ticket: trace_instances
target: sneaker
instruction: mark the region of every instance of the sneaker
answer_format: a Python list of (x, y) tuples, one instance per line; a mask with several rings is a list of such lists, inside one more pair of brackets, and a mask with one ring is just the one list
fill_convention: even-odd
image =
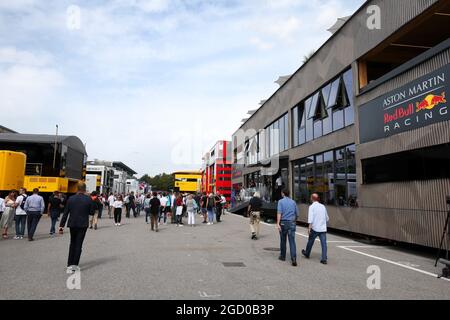
[(296, 259), (292, 259), (292, 265), (293, 267), (297, 267), (297, 263)]
[(282, 261), (286, 261), (286, 258), (281, 256), (279, 256), (279, 260)]
[(182, 224), (180, 224), (179, 227), (184, 227), (184, 225)]
[(118, 226), (121, 226), (121, 223), (118, 223)]
[(22, 236), (19, 237), (21, 240), (25, 238)]
[(323, 260), (319, 263), (326, 265), (327, 265), (327, 261), (325, 260)]
[(21, 239), (20, 238), (20, 236), (16, 236), (12, 239), (17, 240)]

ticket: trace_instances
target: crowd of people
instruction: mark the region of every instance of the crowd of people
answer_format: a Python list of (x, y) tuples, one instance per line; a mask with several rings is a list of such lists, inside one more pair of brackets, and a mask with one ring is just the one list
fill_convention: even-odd
[[(151, 225), (151, 231), (158, 232), (160, 225), (166, 225), (170, 223), (180, 227), (184, 226), (183, 218), (187, 218), (187, 225), (194, 227), (196, 223), (196, 216), (201, 215), (203, 224), (210, 225), (220, 223), (227, 201), (225, 197), (218, 193), (198, 193), (194, 194), (161, 192), (119, 194), (114, 192), (106, 195), (95, 192), (87, 195), (85, 184), (80, 184), (77, 194), (67, 199), (66, 195), (56, 191), (49, 197), (47, 207), (38, 189), (34, 189), (32, 195), (27, 195), (27, 190), (23, 188), (18, 191), (11, 191), (4, 200), (0, 196), (0, 224), (3, 239), (10, 239), (9, 233), (15, 220), (15, 235), (13, 239), (19, 240), (24, 238), (26, 228), (29, 241), (34, 241), (34, 234), (42, 216), (46, 211), (51, 221), (50, 236), (55, 236), (57, 222), (61, 220), (58, 233), (62, 234), (67, 222), (71, 233), (71, 241), (69, 253), (69, 268), (78, 264), (85, 235), (88, 229), (98, 230), (99, 221), (105, 211), (117, 227), (121, 226), (123, 211), (126, 218), (131, 219), (131, 212), (134, 218), (138, 218), (144, 211), (146, 223)], [(299, 215), (297, 203), (289, 197), (289, 190), (282, 190), (282, 198), (278, 203), (276, 225), (280, 235), (280, 260), (286, 261), (286, 246), (289, 241), (292, 265), (297, 267), (296, 230), (296, 223)], [(321, 264), (327, 264), (327, 248), (326, 239), (328, 216), (325, 206), (320, 203), (319, 194), (313, 194), (308, 214), (309, 232), (309, 239), (306, 249), (301, 251), (305, 258), (309, 258), (316, 238), (319, 237), (322, 247)], [(250, 218), (251, 239), (257, 240), (259, 236), (263, 202), (259, 193), (256, 191), (249, 203), (247, 214)]]
[[(220, 223), (227, 199), (218, 193), (214, 194), (198, 193), (193, 194), (183, 193), (158, 192), (121, 194), (117, 193), (103, 194), (94, 191), (89, 195), (92, 201), (94, 212), (89, 218), (89, 229), (98, 230), (99, 222), (103, 217), (103, 213), (107, 212), (109, 219), (114, 219), (114, 226), (121, 226), (123, 214), (128, 220), (132, 217), (139, 218), (144, 211), (146, 224), (151, 224), (151, 230), (158, 231), (159, 225), (171, 223), (177, 226), (184, 226), (183, 218), (187, 218), (187, 225), (196, 226), (196, 215), (202, 215), (203, 223), (209, 225)], [(18, 191), (12, 190), (5, 199), (0, 197), (0, 225), (3, 239), (9, 239), (15, 221), (15, 235), (13, 239), (17, 240), (24, 239), (26, 227), (28, 231), (28, 240), (33, 241), (35, 231), (42, 216), (46, 213), (51, 220), (49, 235), (55, 237), (57, 230), (56, 225), (67, 206), (68, 200), (66, 194), (56, 191), (49, 197), (46, 205), (43, 197), (39, 195), (39, 189), (34, 189), (32, 195), (27, 196), (27, 190), (23, 188)]]

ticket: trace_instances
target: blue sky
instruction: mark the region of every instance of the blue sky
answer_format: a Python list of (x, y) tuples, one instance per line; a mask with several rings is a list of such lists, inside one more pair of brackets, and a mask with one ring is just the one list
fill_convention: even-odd
[[(154, 174), (181, 169), (196, 169), (200, 167), (202, 155), (219, 139), (229, 139), (249, 110), (257, 108), (260, 100), (268, 98), (279, 87), (273, 82), (281, 75), (291, 74), (300, 67), (303, 56), (323, 43), (331, 34), (326, 31), (339, 17), (352, 14), (364, 1), (360, 0), (122, 0), (99, 1), (22, 0), (0, 0), (0, 110), (2, 115), (0, 124), (24, 133), (54, 133), (55, 124), (59, 125), (61, 134), (77, 135), (86, 143), (90, 159), (121, 160), (141, 174), (146, 173)], [(73, 15), (70, 5), (75, 5), (81, 10), (79, 28), (70, 28)]]

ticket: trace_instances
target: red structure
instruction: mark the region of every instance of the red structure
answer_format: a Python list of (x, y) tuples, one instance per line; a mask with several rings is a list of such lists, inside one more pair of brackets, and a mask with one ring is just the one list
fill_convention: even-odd
[(226, 197), (227, 201), (230, 201), (231, 197), (232, 162), (231, 143), (230, 141), (220, 141), (203, 157), (202, 176), (202, 192), (211, 193), (216, 193), (218, 192)]

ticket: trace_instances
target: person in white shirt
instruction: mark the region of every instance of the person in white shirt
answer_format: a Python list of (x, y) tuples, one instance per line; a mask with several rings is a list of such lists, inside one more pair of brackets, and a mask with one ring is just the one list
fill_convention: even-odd
[(123, 199), (122, 196), (119, 195), (115, 201), (113, 202), (114, 214), (115, 226), (121, 226), (121, 223), (122, 209), (124, 205)]
[(2, 215), (5, 210), (5, 206), (4, 199), (0, 197), (0, 219)]
[(318, 194), (312, 194), (311, 199), (312, 204), (309, 208), (308, 218), (309, 228), (309, 238), (306, 250), (302, 250), (302, 254), (308, 259), (309, 259), (314, 243), (317, 237), (319, 237), (321, 242), (322, 252), (321, 263), (327, 265), (327, 245), (326, 241), (327, 227), (327, 222), (329, 221), (329, 217), (325, 206), (320, 203), (320, 198)]
[(25, 227), (27, 216), (27, 215), (24, 209), (26, 197), (27, 197), (26, 193), (26, 189), (22, 188), (19, 192), (19, 196), (16, 199), (16, 211), (15, 216), (16, 214), (15, 220), (16, 232), (16, 236), (13, 238), (17, 240), (19, 239), (23, 239), (25, 231)]
[(109, 218), (112, 219), (112, 215), (114, 208), (114, 203), (116, 199), (116, 197), (111, 193), (107, 200), (109, 204), (108, 211)]

